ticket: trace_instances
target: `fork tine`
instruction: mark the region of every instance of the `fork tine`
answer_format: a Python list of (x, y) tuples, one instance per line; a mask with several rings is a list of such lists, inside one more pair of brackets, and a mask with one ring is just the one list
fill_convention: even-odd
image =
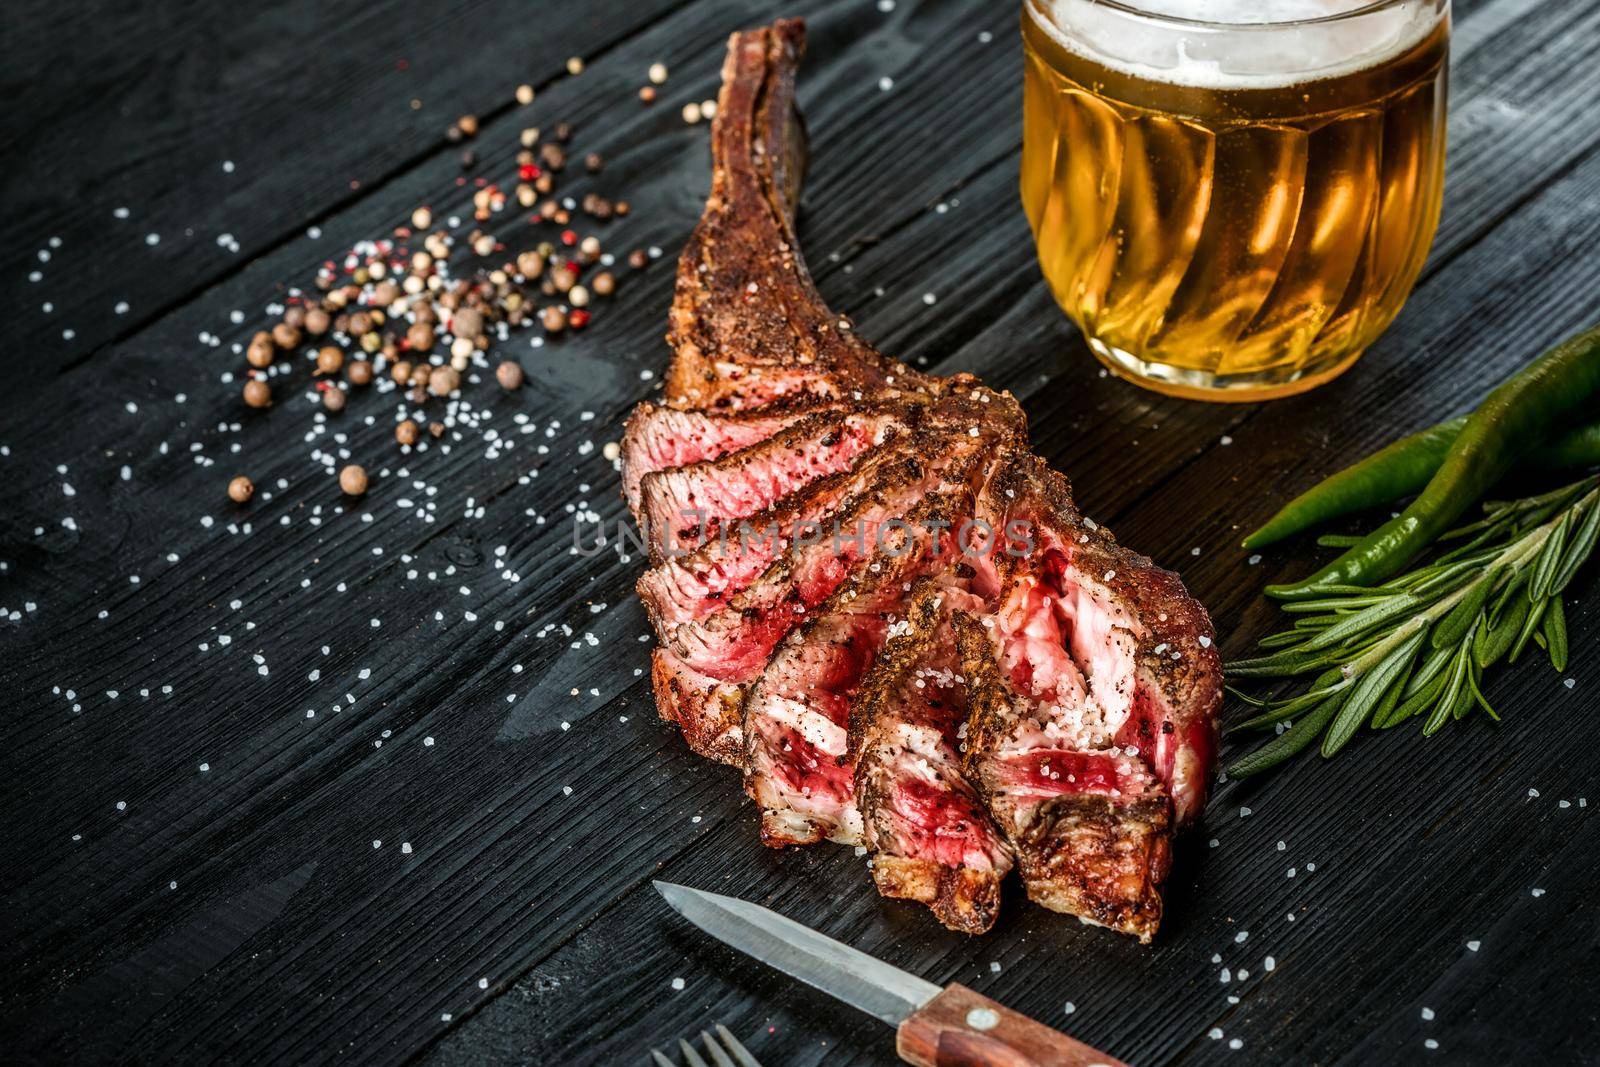
[(685, 1067), (708, 1067), (704, 1060), (686, 1040), (680, 1039), (679, 1046), (684, 1057)]
[(724, 1024), (716, 1023), (715, 1030), (720, 1036), (724, 1045), (741, 1067), (762, 1067), (759, 1063), (728, 1029)]
[(677, 1067), (672, 1061), (660, 1051), (652, 1047), (650, 1053), (654, 1067)]
[(700, 1035), (703, 1044), (717, 1067), (735, 1067), (734, 1062), (730, 1060), (717, 1041), (716, 1037), (707, 1031), (701, 1030)]

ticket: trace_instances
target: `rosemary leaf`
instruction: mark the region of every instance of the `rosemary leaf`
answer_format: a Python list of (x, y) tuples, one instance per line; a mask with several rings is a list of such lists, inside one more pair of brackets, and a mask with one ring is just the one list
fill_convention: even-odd
[(1568, 660), (1568, 640), (1562, 598), (1557, 594), (1551, 597), (1541, 623), (1541, 628), (1546, 641), (1546, 649), (1553, 667), (1558, 672), (1565, 672)]
[(1486, 573), (1473, 584), (1467, 594), (1435, 628), (1432, 637), (1432, 646), (1435, 650), (1457, 646), (1479, 617), (1483, 607), (1503, 571), (1497, 568)]
[(1270, 769), (1304, 750), (1322, 731), (1339, 707), (1341, 694), (1327, 700), (1299, 719), (1288, 729), (1254, 751), (1229, 765), (1226, 772), (1230, 779), (1242, 778)]
[[(1383, 722), (1374, 717), (1374, 727), (1380, 729), (1386, 729), (1396, 726), (1428, 709), (1437, 701), (1449, 679), (1447, 674), (1441, 672), (1434, 675), (1432, 679), (1406, 697), (1404, 701), (1391, 711)], [(1454, 650), (1444, 650), (1446, 660), (1450, 660)]]
[(1583, 523), (1573, 535), (1571, 542), (1558, 565), (1549, 590), (1557, 594), (1563, 591), (1592, 552), (1600, 535), (1600, 499), (1591, 499), (1587, 515)]
[(1431, 736), (1448, 721), (1460, 695), (1466, 689), (1466, 674), (1468, 667), (1468, 656), (1462, 654), (1463, 649), (1458, 649), (1453, 658), (1447, 682), (1423, 730), (1424, 736)]
[(1480, 626), (1474, 637), (1474, 660), (1480, 668), (1486, 669), (1504, 657), (1511, 649), (1521, 632), (1532, 604), (1527, 596), (1518, 594), (1508, 600), (1497, 618), (1492, 616), (1488, 626)]
[(1571, 512), (1565, 512), (1557, 522), (1548, 537), (1533, 564), (1529, 581), (1530, 594), (1535, 599), (1547, 597), (1560, 564), (1567, 531), (1571, 523)]
[(1405, 676), (1410, 670), (1424, 638), (1424, 632), (1420, 630), (1385, 658), (1380, 664), (1363, 675), (1343, 705), (1323, 739), (1321, 752), (1324, 757), (1331, 757), (1344, 747), (1362, 724), (1367, 722), (1390, 688), (1404, 684)]
[(1537, 630), (1548, 602), (1548, 598), (1539, 598), (1532, 603), (1509, 653), (1508, 662), (1514, 663), (1520, 655), (1529, 640)]
[(1469, 683), (1472, 696), (1479, 705), (1494, 721), (1499, 722), (1501, 718), (1483, 695), (1479, 686), (1479, 679), (1469, 674)]

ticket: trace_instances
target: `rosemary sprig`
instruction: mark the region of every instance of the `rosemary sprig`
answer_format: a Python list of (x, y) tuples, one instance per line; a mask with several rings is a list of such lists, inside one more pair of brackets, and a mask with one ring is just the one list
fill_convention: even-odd
[(1296, 618), (1293, 627), (1260, 642), (1270, 654), (1229, 664), (1232, 678), (1282, 678), (1318, 674), (1305, 692), (1271, 699), (1243, 696), (1258, 713), (1234, 729), (1278, 729), (1277, 737), (1227, 768), (1230, 778), (1260, 773), (1298, 754), (1320, 736), (1322, 756), (1334, 756), (1365, 726), (1386, 730), (1420, 716), (1426, 736), (1478, 709), (1496, 720), (1500, 717), (1483, 696), (1483, 672), (1502, 660), (1516, 661), (1530, 641), (1543, 648), (1557, 671), (1565, 670), (1568, 654), (1563, 592), (1600, 541), (1600, 474), (1546, 493), (1517, 500), (1485, 502), (1483, 518), (1441, 534), (1432, 560), (1375, 587), (1329, 586), (1321, 597), (1284, 604)]

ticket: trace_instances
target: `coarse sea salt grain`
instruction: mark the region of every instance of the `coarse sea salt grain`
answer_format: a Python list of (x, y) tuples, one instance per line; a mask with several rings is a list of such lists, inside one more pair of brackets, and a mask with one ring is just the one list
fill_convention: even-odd
[(680, 977), (676, 977), (672, 979), (670, 984), (672, 989), (676, 991), (680, 991), (684, 989), (686, 984), (684, 979)]

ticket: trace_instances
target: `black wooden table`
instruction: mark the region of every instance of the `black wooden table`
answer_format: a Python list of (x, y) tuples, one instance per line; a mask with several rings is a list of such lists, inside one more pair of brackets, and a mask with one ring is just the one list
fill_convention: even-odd
[[(960, 980), (1135, 1063), (1594, 1063), (1600, 966), (1600, 836), (1593, 723), (1600, 706), (1594, 577), (1571, 613), (1571, 676), (1530, 660), (1495, 675), (1488, 694), (1506, 720), (1362, 739), (1335, 762), (1308, 759), (1258, 784), (1225, 783), (1177, 857), (1163, 930), (1151, 948), (1013, 901), (981, 940), (941, 932), (921, 909), (880, 900), (851, 849), (763, 850), (732, 773), (694, 758), (653, 712), (634, 562), (570, 551), (574, 512), (614, 523), (624, 512), (604, 446), (662, 368), (672, 258), (698, 215), (709, 178), (705, 125), (684, 122), (682, 105), (712, 97), (726, 33), (786, 12), (810, 19), (812, 43), (799, 88), (814, 149), (801, 230), (824, 295), (887, 351), (938, 371), (971, 370), (1023, 400), (1038, 451), (1072, 476), (1082, 505), (1125, 542), (1182, 572), (1236, 656), (1279, 621), (1258, 590), (1319, 558), (1306, 541), (1250, 560), (1234, 545), (1277, 501), (1396, 435), (1461, 411), (1543, 346), (1600, 317), (1600, 6), (1563, 0), (1457, 0), (1447, 203), (1426, 273), (1399, 319), (1351, 374), (1307, 396), (1264, 406), (1210, 406), (1153, 396), (1103, 375), (1040, 284), (1016, 193), (1020, 77), (1015, 4), (921, 0), (695, 0), (227, 5), (175, 0), (159, 5), (11, 4), (6, 15), (4, 208), (5, 382), (0, 401), (0, 692), (4, 694), (3, 1016), (7, 1059), (641, 1063), (645, 1048), (723, 1020), (768, 1064), (889, 1062), (889, 1031), (687, 929), (649, 887), (659, 877), (754, 898), (936, 981)], [(468, 209), (475, 176), (507, 181), (521, 126), (566, 121), (607, 166), (562, 188), (629, 198), (629, 217), (592, 225), (611, 250), (662, 248), (579, 333), (535, 348), (525, 330), (505, 344), (530, 374), (519, 394), (469, 384), (478, 423), (445, 448), (403, 457), (392, 440), (392, 399), (367, 398), (323, 423), (298, 371), (268, 413), (243, 407), (240, 346), (319, 264), (432, 204), (439, 215)], [(463, 112), (481, 117), (477, 168), (465, 173), (445, 128)], [(373, 489), (351, 502), (327, 470), (363, 462)], [(657, 60), (672, 70), (653, 107), (634, 96)], [(259, 487), (246, 507), (224, 495), (241, 472)], [(511, 99), (523, 81), (540, 93), (526, 109)]]

